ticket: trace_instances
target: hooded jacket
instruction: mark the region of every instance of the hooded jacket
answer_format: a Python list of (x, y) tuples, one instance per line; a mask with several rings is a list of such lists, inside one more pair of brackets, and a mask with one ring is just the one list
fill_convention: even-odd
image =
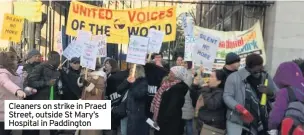
[(15, 95), (16, 91), (21, 89), (21, 85), (22, 86), (20, 78), (17, 76), (15, 76), (12, 74), (7, 70), (3, 68), (0, 68), (0, 121), (4, 121), (4, 100), (19, 100)]
[(278, 129), (284, 117), (286, 110), (288, 107), (288, 92), (286, 88), (287, 87), (289, 86), (293, 88), (295, 94), (297, 99), (300, 101), (304, 101), (304, 78), (300, 69), (296, 63), (292, 62), (285, 62), (281, 64), (280, 64), (273, 79), (276, 84), (280, 89), (276, 94), (276, 97), (274, 105), (271, 112), (270, 113), (268, 124), (269, 129)]

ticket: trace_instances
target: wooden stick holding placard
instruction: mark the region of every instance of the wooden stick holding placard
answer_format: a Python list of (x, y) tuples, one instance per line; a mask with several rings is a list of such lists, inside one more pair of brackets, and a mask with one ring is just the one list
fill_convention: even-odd
[(68, 59), (65, 60), (65, 61), (58, 66), (57, 71), (59, 69), (66, 63)]
[(135, 77), (136, 68), (137, 64), (134, 64), (132, 70), (132, 72), (131, 77)]
[(85, 80), (87, 80), (88, 76), (88, 68), (85, 68)]
[(149, 53), (148, 57), (148, 61), (146, 62), (150, 62), (151, 60), (152, 53)]

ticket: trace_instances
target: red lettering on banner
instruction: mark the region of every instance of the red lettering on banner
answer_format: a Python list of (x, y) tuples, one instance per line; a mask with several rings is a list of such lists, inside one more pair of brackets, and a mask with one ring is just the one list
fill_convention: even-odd
[(225, 48), (230, 49), (240, 47), (244, 45), (244, 41), (242, 37), (241, 39), (233, 41), (228, 40), (220, 42), (219, 45), (220, 48)]
[(152, 12), (151, 15), (151, 20), (157, 20), (157, 12)]
[(89, 8), (85, 6), (78, 4), (73, 3), (71, 6), (72, 6), (72, 11), (77, 14), (87, 17), (89, 17), (101, 19), (111, 20), (113, 16), (113, 13), (111, 9), (93, 8), (95, 7), (91, 8), (91, 7)]
[(135, 21), (137, 21), (141, 23), (152, 20), (161, 20), (165, 18), (169, 18), (173, 16), (173, 8), (169, 8), (171, 9), (166, 10), (150, 12), (146, 12), (142, 11), (140, 12), (132, 11), (128, 11), (128, 14), (130, 22), (133, 23)]

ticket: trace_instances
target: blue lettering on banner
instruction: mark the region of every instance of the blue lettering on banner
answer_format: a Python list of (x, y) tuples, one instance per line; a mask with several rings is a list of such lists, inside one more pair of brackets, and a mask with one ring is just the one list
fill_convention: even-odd
[(147, 27), (128, 27), (128, 31), (130, 37), (132, 35), (143, 36), (147, 36), (148, 34), (149, 29), (153, 28), (160, 31), (164, 31), (165, 33), (165, 35), (170, 35), (172, 32), (172, 28), (171, 24), (166, 24), (164, 28), (162, 29), (161, 30), (161, 25), (155, 26), (150, 26), (149, 28)]
[(217, 44), (218, 40), (217, 39), (213, 39), (213, 38), (203, 34), (200, 34), (200, 38), (203, 39), (208, 42), (213, 44)]
[(254, 40), (251, 42), (246, 43), (243, 47), (236, 51), (237, 54), (242, 54), (240, 53), (248, 52), (254, 50), (259, 49), (259, 48), (256, 41)]
[(149, 95), (153, 95), (154, 96), (156, 94), (157, 90), (157, 86), (154, 86), (148, 85), (148, 91)]
[(200, 51), (198, 51), (197, 54), (207, 59), (208, 61), (210, 59), (210, 55), (204, 52)]
[(112, 101), (122, 96), (116, 92), (114, 94), (113, 92), (110, 96), (110, 100)]

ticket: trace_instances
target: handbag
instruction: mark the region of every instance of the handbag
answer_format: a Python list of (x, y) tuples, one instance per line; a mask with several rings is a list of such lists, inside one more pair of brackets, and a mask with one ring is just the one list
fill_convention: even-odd
[(112, 113), (114, 116), (115, 117), (121, 119), (127, 116), (126, 107), (127, 106), (126, 101), (128, 95), (128, 91), (126, 91), (126, 92), (121, 100), (121, 103), (117, 106), (112, 107)]
[(226, 131), (225, 133), (225, 130), (220, 129), (210, 126), (206, 124), (204, 124), (201, 130), (200, 135), (225, 135)]

